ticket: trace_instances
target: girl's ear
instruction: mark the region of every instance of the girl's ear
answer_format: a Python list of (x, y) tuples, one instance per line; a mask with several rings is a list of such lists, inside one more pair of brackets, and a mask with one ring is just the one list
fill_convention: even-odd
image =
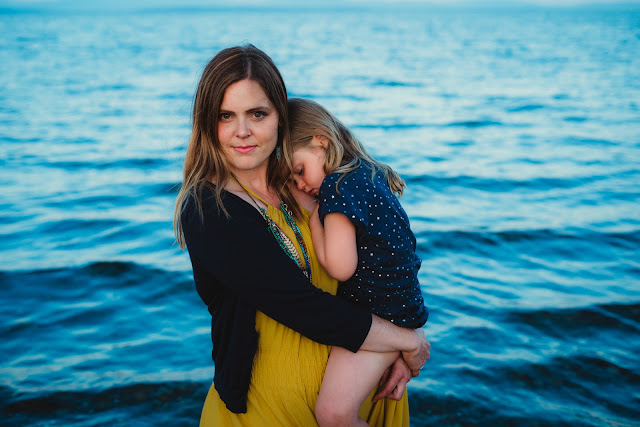
[(314, 135), (313, 139), (314, 141), (325, 149), (327, 149), (329, 144), (329, 141), (327, 137), (323, 135)]

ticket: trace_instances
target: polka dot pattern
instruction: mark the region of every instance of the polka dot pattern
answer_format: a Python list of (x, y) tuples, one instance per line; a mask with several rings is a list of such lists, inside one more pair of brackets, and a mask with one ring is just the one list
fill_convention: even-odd
[(338, 294), (358, 304), (366, 306), (375, 314), (401, 326), (414, 328), (422, 326), (427, 321), (428, 311), (424, 303), (417, 276), (421, 261), (416, 254), (416, 239), (410, 228), (409, 219), (396, 196), (391, 192), (382, 173), (378, 173), (372, 178), (372, 166), (363, 161), (359, 168), (347, 174), (328, 174), (324, 180), (318, 194), (319, 214), (322, 223), (326, 214), (337, 212), (346, 215), (355, 226), (358, 252), (358, 263), (354, 276), (339, 285)]

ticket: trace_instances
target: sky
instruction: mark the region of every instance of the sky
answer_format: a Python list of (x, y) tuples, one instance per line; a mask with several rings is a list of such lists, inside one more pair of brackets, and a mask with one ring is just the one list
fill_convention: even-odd
[(301, 7), (309, 6), (316, 7), (348, 7), (397, 6), (401, 4), (409, 6), (463, 6), (467, 7), (492, 6), (541, 6), (568, 7), (598, 5), (640, 5), (640, 0), (497, 0), (482, 1), (474, 0), (348, 0), (328, 0), (309, 2), (304, 2), (297, 0), (184, 0), (180, 1), (172, 0), (113, 0), (107, 1), (67, 0), (0, 0), (0, 8), (21, 9), (70, 10), (78, 9), (87, 10), (100, 10), (172, 8), (185, 8), (194, 7), (198, 8), (213, 7)]

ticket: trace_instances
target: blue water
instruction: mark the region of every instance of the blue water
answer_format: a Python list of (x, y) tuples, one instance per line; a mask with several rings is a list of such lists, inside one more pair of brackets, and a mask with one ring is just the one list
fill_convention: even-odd
[(209, 315), (194, 291), (188, 257), (174, 245), (171, 221), (189, 132), (192, 95), (203, 67), (220, 48), (249, 41), (268, 52), (280, 68), (292, 96), (314, 97), (352, 127), (375, 157), (393, 166), (409, 183), (402, 202), (410, 216), (423, 262), (419, 277), (432, 315), (425, 329), (433, 345), (431, 361), (409, 388), (413, 425), (480, 425), (629, 426), (640, 422), (640, 8), (630, 9), (415, 9), (295, 11), (201, 10), (80, 14), (2, 12), (0, 22), (0, 425), (65, 426), (196, 425), (213, 370), (210, 358)]

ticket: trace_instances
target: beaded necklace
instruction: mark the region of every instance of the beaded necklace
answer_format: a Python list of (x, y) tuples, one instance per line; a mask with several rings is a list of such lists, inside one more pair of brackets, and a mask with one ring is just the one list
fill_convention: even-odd
[(292, 213), (284, 202), (280, 201), (280, 208), (287, 223), (291, 228), (302, 251), (303, 259), (301, 258), (292, 241), (273, 219), (268, 216), (267, 210), (259, 206), (251, 194), (238, 180), (235, 175), (231, 175), (240, 186), (251, 200), (259, 211), (266, 222), (269, 230), (288, 257), (295, 262), (308, 279), (312, 281), (310, 264), (308, 255), (308, 251), (300, 230), (292, 217)]

